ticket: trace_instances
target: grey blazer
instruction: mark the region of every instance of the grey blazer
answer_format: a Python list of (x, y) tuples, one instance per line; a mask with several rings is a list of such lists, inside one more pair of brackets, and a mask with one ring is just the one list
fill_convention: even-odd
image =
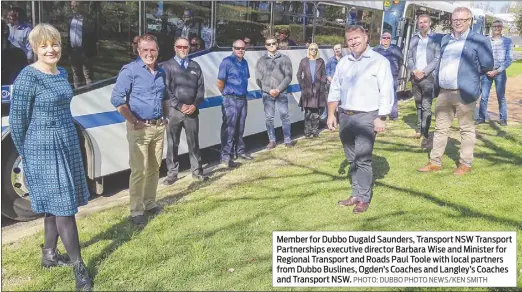
[[(440, 55), (441, 47), (440, 42), (437, 38), (435, 34), (428, 34), (428, 42), (426, 54), (427, 58), (427, 66), (421, 71), (424, 71), (426, 77), (433, 73), (435, 77), (440, 61)], [(418, 43), (420, 39), (417, 33), (411, 39), (407, 57), (407, 64), (410, 71), (412, 71), (415, 69), (417, 49)]]

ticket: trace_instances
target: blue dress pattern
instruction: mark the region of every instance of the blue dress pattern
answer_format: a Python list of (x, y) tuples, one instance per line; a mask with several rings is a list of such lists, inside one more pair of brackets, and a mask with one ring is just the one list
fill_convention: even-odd
[(33, 211), (37, 213), (47, 213), (59, 216), (70, 216), (78, 213), (78, 207), (87, 204), (89, 194), (78, 137), (74, 124), (70, 108), (73, 92), (68, 80), (66, 71), (62, 68), (58, 68), (60, 73), (56, 75), (44, 73), (31, 66), (26, 66), (20, 73), (14, 83), (9, 120), (12, 138), (17, 151), (21, 155), (32, 207)]

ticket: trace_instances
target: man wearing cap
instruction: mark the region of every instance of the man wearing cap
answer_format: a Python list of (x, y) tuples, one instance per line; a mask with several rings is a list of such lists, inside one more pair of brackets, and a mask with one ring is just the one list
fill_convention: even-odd
[(401, 50), (398, 46), (391, 44), (391, 34), (385, 31), (381, 37), (381, 41), (380, 45), (372, 49), (387, 58), (390, 63), (393, 78), (394, 90), (394, 103), (391, 111), (390, 118), (392, 120), (398, 120), (398, 101), (396, 92), (398, 85), (398, 81), (399, 67), (403, 60), (403, 55)]

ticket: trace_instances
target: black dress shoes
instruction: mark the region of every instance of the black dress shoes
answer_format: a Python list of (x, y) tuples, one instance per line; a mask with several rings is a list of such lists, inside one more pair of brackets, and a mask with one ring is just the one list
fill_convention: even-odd
[(60, 254), (60, 252), (55, 248), (46, 248), (48, 249), (42, 247), (42, 255), (41, 266), (45, 268), (47, 268), (59, 266), (72, 266), (72, 262), (70, 260), (69, 256)]
[(239, 154), (238, 157), (239, 158), (245, 160), (253, 160), (254, 158), (248, 154), (244, 153), (243, 154)]
[(236, 168), (240, 165), (239, 164), (231, 160), (227, 161), (221, 161), (221, 166), (227, 168)]
[(167, 185), (171, 185), (175, 183), (178, 179), (177, 177), (167, 177), (163, 180), (163, 184), (169, 186)]
[(208, 180), (208, 176), (205, 175), (201, 173), (193, 173), (192, 175), (193, 179), (201, 181), (205, 181)]
[(79, 291), (91, 291), (92, 289), (92, 281), (85, 265), (83, 261), (79, 260), (74, 263), (73, 268), (74, 273), (76, 282), (76, 290)]

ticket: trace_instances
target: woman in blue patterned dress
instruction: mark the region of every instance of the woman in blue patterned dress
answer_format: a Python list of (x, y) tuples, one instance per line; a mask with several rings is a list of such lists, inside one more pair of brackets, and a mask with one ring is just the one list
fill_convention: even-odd
[[(78, 207), (87, 204), (89, 193), (86, 181), (79, 141), (70, 109), (70, 103), (74, 93), (69, 83), (66, 70), (57, 66), (61, 53), (61, 41), (59, 32), (50, 24), (38, 24), (29, 35), (29, 41), (33, 50), (38, 55), (38, 61), (24, 68), (15, 80), (14, 85), (9, 118), (12, 138), (15, 146), (22, 158), (33, 211), (37, 213), (44, 213), (45, 241), (42, 251), (42, 266), (47, 267), (73, 265), (77, 290), (90, 290), (92, 285), (90, 277), (81, 257), (77, 225), (75, 219)], [(61, 255), (56, 249), (58, 237), (60, 237), (69, 256)]]

